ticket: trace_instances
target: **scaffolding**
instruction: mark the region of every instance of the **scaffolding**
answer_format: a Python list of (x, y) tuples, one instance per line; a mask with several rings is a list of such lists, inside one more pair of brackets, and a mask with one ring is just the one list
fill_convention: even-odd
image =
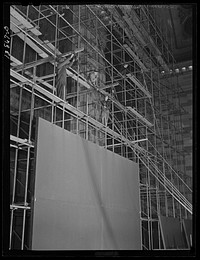
[[(11, 174), (10, 193), (10, 249), (20, 249), (25, 250), (31, 248), (31, 223), (33, 206), (34, 182), (34, 174), (35, 133), (38, 117), (41, 117), (59, 126), (126, 158), (139, 164), (140, 192), (140, 210), (142, 243), (141, 248), (147, 250), (164, 248), (160, 228), (159, 215), (169, 216), (192, 219), (192, 188), (185, 175), (184, 154), (182, 143), (182, 123), (181, 114), (184, 109), (180, 106), (179, 95), (180, 89), (171, 71), (174, 67), (175, 62), (169, 46), (159, 27), (149, 6), (103, 5), (51, 5), (29, 6), (13, 5), (10, 9), (10, 22), (11, 38), (10, 59), (11, 63), (10, 78), (10, 158), (10, 170)], [(60, 60), (71, 56), (76, 57), (75, 62), (64, 70), (66, 78), (61, 97), (57, 95), (57, 68)], [(164, 70), (166, 72), (164, 76), (160, 72)]]

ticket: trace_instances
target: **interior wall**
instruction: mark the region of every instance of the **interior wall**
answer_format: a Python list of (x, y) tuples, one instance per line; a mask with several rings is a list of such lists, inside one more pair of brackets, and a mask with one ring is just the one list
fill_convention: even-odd
[[(186, 174), (191, 177), (193, 172), (192, 169), (192, 155), (193, 141), (192, 143), (193, 137), (193, 83), (192, 72), (187, 72), (187, 73), (180, 75), (178, 79), (179, 83), (183, 90), (183, 91), (180, 96), (180, 101), (181, 105), (184, 109), (186, 111), (182, 116), (182, 120), (183, 126), (182, 124), (183, 130), (183, 142), (185, 153), (185, 158)], [(193, 183), (189, 183), (190, 186)]]
[(110, 249), (114, 250), (125, 249), (141, 249), (139, 205), (139, 189), (138, 168), (137, 164), (125, 158), (113, 153), (74, 134), (67, 131), (40, 118), (38, 124), (36, 167), (35, 196), (34, 201), (33, 226), (32, 249), (40, 250), (91, 249)]

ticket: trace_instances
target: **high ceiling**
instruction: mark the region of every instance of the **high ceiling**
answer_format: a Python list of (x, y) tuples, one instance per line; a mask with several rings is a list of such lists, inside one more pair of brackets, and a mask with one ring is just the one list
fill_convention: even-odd
[(156, 8), (157, 15), (158, 15), (164, 28), (165, 27), (166, 27), (168, 31), (167, 37), (169, 42), (171, 42), (172, 46), (172, 50), (176, 61), (179, 62), (187, 61), (188, 60), (192, 60), (192, 49), (193, 27), (193, 5), (188, 4), (186, 5), (174, 5), (166, 6), (166, 5), (160, 8)]

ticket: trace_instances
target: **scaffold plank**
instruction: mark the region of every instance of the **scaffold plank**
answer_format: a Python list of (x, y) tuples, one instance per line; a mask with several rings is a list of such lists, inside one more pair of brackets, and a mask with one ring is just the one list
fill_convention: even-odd
[(124, 47), (134, 59), (138, 64), (144, 71), (148, 71), (148, 70), (140, 59), (131, 49), (127, 44), (122, 45), (124, 46)]
[[(27, 37), (26, 39), (26, 43), (41, 56), (41, 57), (46, 58), (49, 56), (40, 48), (31, 40)], [(11, 30), (15, 33), (17, 33), (18, 37), (20, 37), (24, 42), (25, 40), (25, 35), (16, 27), (15, 26), (12, 22), (11, 20), (10, 26)]]
[[(53, 63), (51, 62), (55, 61), (55, 57), (53, 56), (49, 56), (46, 58), (40, 59), (36, 61), (31, 62), (27, 64), (22, 65), (22, 64), (21, 62), (21, 66), (17, 66), (16, 65), (15, 70), (18, 71), (22, 70), (22, 68), (26, 70), (27, 69), (40, 65), (45, 63), (49, 62)], [(82, 49), (84, 48), (79, 48), (73, 51), (67, 52), (63, 54), (57, 56), (57, 58), (68, 56), (72, 54), (73, 53), (77, 54), (78, 53), (84, 50)]]
[(33, 147), (35, 146), (31, 143), (33, 142), (28, 142), (28, 140), (27, 139), (23, 139), (12, 135), (10, 135), (10, 140), (20, 144), (22, 145), (31, 146), (29, 147)]
[(130, 80), (134, 82), (143, 93), (149, 98), (151, 98), (151, 95), (149, 91), (145, 89), (145, 88), (134, 75), (131, 75), (130, 73), (126, 75)]
[(20, 25), (21, 22), (22, 26), (23, 25), (33, 33), (37, 36), (42, 35), (42, 33), (37, 29), (20, 14), (14, 9), (12, 8), (14, 7), (10, 7), (10, 11), (12, 16), (11, 15), (11, 20), (13, 15), (13, 18), (17, 18), (15, 20), (17, 19), (20, 23), (19, 23), (17, 24)]
[(29, 210), (32, 208), (29, 206), (25, 206), (12, 204), (11, 206), (10, 204), (10, 208), (11, 210), (20, 209)]
[(81, 79), (80, 75), (76, 75), (69, 70), (67, 68), (66, 71), (67, 75), (71, 77), (78, 82), (87, 88), (90, 89), (91, 87), (86, 81), (86, 80)]
[(141, 120), (150, 127), (151, 127), (154, 125), (150, 122), (136, 111), (134, 108), (128, 106), (127, 109), (129, 110)]

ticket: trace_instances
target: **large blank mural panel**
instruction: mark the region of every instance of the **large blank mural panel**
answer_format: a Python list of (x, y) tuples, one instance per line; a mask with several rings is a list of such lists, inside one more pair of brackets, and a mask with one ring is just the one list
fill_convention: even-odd
[(101, 242), (101, 221), (99, 209), (95, 207), (78, 204), (78, 205), (63, 201), (50, 200), (46, 199), (40, 199), (39, 203), (36, 204), (35, 213), (34, 229), (33, 238), (32, 249), (43, 250), (64, 250), (71, 249), (69, 250), (87, 249), (89, 250), (98, 249)]
[(105, 205), (120, 208), (125, 208), (127, 205), (127, 209), (134, 209), (136, 212), (139, 211), (139, 194), (138, 165), (127, 159), (109, 151), (102, 150), (102, 182), (103, 183), (102, 190), (102, 197)]
[(136, 213), (130, 210), (128, 210), (124, 208), (110, 208), (104, 207), (105, 212), (103, 224), (103, 249), (108, 250), (126, 250), (141, 249), (141, 244), (139, 227), (140, 225), (139, 220), (136, 220)]
[(86, 204), (98, 204), (99, 193), (100, 187), (99, 188), (100, 180), (100, 155), (95, 145), (91, 143), (90, 150), (86, 148), (88, 144), (85, 140), (73, 134), (47, 122), (41, 118), (39, 121), (39, 127), (37, 147), (36, 189), (37, 199), (42, 198), (53, 199), (62, 201), (63, 199), (68, 202)]
[(35, 196), (33, 222), (33, 226), (32, 249), (42, 250), (93, 249), (141, 249), (140, 236), (139, 209), (138, 165), (134, 163), (81, 138), (77, 135), (71, 133), (42, 119), (39, 119), (38, 128), (36, 168)]
[(140, 220), (138, 216), (139, 208), (139, 194), (138, 165), (120, 156), (109, 151), (102, 150), (102, 195), (102, 199), (105, 213), (103, 215), (104, 219), (103, 224), (104, 222), (104, 249), (125, 249), (130, 250), (134, 248), (140, 249), (141, 242), (140, 239), (140, 231), (138, 227), (140, 226)]

